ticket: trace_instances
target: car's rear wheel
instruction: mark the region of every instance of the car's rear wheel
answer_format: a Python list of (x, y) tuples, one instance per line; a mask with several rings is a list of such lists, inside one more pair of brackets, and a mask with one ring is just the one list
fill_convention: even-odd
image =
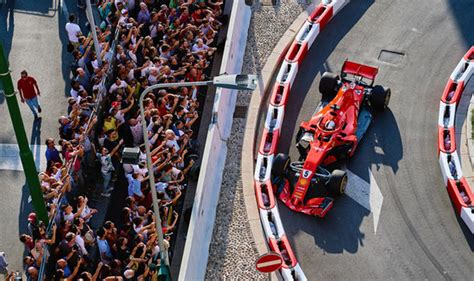
[(329, 192), (335, 195), (341, 195), (345, 193), (345, 191), (347, 183), (347, 173), (344, 171), (336, 169), (331, 173), (331, 177), (327, 185), (327, 188)]
[(378, 111), (383, 111), (387, 109), (389, 104), (391, 95), (391, 91), (390, 88), (385, 88), (379, 85), (375, 85), (373, 89), (370, 97), (370, 101), (372, 108)]
[(338, 88), (339, 80), (339, 76), (335, 74), (328, 72), (324, 72), (321, 78), (319, 86), (319, 90), (322, 95), (322, 100), (325, 101), (330, 101), (336, 96)]
[(273, 161), (272, 170), (272, 175), (278, 177), (283, 178), (285, 175), (290, 163), (290, 157), (286, 154), (282, 153), (278, 153), (280, 154), (277, 154)]

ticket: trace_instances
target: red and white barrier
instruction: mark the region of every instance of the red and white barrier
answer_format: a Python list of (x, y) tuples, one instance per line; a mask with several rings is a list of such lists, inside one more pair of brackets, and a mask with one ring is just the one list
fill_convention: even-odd
[(265, 210), (261, 209), (259, 210), (262, 223), (264, 226), (264, 231), (267, 237), (267, 239), (274, 239), (276, 240), (282, 237), (286, 234), (283, 227), (279, 213), (277, 208), (274, 208), (270, 210)]
[(306, 43), (308, 49), (311, 49), (310, 48), (318, 35), (320, 31), (320, 27), (319, 24), (316, 24), (309, 21), (306, 21), (296, 36), (295, 40), (298, 42), (303, 43), (301, 44)]
[(308, 280), (297, 260), (286, 236), (277, 206), (276, 199), (273, 193), (275, 188), (271, 182), (271, 171), (274, 157), (277, 152), (277, 148), (280, 136), (285, 112), (285, 107), (290, 97), (291, 89), (297, 74), (300, 65), (303, 61), (318, 35), (330, 20), (350, 0), (324, 0), (314, 10), (300, 29), (291, 45), (279, 57), (283, 61), (276, 77), (276, 81), (273, 87), (267, 112), (255, 166), (254, 179), (254, 186), (256, 199), (260, 214), (260, 218), (270, 249), (281, 254), (285, 262), (283, 267), (280, 271), (283, 280)]
[(474, 197), (471, 188), (463, 174), (455, 139), (455, 119), (457, 104), (461, 99), (466, 83), (474, 74), (474, 47), (472, 47), (463, 57), (459, 62), (452, 73), (446, 85), (441, 98), (438, 120), (438, 147), (439, 161), (444, 181), (449, 195), (453, 203), (455, 211), (462, 219), (473, 234), (474, 232)]
[(272, 93), (270, 100), (270, 104), (275, 107), (282, 106), (286, 105), (289, 95), (290, 91), (290, 85), (289, 83), (283, 84), (275, 83), (273, 88)]
[(271, 175), (271, 171), (274, 155), (264, 155), (258, 154), (255, 168), (254, 179), (256, 181), (265, 182), (270, 181)]
[(285, 108), (286, 107), (282, 106), (276, 107), (272, 105), (271, 104), (268, 108), (264, 127), (269, 131), (271, 131), (281, 129), (282, 124), (284, 116)]
[(290, 83), (290, 87), (292, 86), (295, 78), (298, 71), (298, 62), (289, 62), (285, 60), (282, 64), (276, 78), (276, 81), (281, 84)]
[(470, 206), (472, 207), (463, 207), (461, 210), (460, 216), (468, 227), (470, 229), (471, 233), (474, 233), (474, 207)]
[(271, 181), (262, 182), (258, 181), (257, 181), (254, 186), (255, 190), (255, 195), (257, 200), (257, 204), (260, 210), (269, 210), (274, 208), (276, 203), (276, 199), (274, 194), (273, 187)]
[(441, 101), (440, 104), (439, 114), (438, 121), (438, 126), (444, 127), (447, 128), (453, 128), (454, 126), (456, 108), (456, 104), (455, 103), (451, 104), (447, 104)]
[(448, 128), (438, 126), (438, 156), (440, 152), (447, 153), (454, 153), (456, 149), (456, 146), (455, 131), (454, 127)]
[(277, 147), (280, 135), (280, 129), (274, 130), (275, 131), (270, 131), (266, 129), (265, 128), (261, 139), (261, 143), (259, 149), (259, 153), (263, 155), (271, 155), (275, 154)]
[(439, 159), (441, 170), (444, 180), (445, 184), (447, 184), (448, 180), (458, 180), (462, 178), (462, 170), (457, 151), (453, 152), (455, 153), (449, 153), (451, 154), (440, 152)]

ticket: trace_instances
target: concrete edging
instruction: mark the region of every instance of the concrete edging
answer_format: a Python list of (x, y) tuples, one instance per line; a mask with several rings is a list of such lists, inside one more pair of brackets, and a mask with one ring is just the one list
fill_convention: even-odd
[(307, 7), (290, 26), (280, 39), (267, 59), (262, 71), (257, 88), (253, 93), (248, 108), (243, 143), (241, 165), (241, 173), (244, 198), (249, 224), (257, 249), (259, 255), (269, 252), (268, 244), (265, 237), (260, 220), (260, 216), (256, 201), (254, 190), (254, 166), (256, 157), (255, 150), (257, 132), (259, 125), (259, 118), (262, 111), (262, 106), (266, 100), (268, 87), (272, 84), (273, 77), (282, 62), (287, 50), (299, 31), (300, 28), (317, 5), (316, 1)]

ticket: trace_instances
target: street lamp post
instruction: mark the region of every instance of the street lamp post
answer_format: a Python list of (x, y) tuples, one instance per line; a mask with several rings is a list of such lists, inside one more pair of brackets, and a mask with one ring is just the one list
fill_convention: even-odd
[(158, 203), (151, 157), (150, 152), (150, 148), (148, 136), (147, 126), (145, 118), (145, 111), (143, 105), (143, 100), (146, 95), (154, 90), (159, 89), (175, 87), (181, 87), (202, 86), (213, 85), (225, 88), (243, 90), (254, 90), (256, 87), (256, 75), (222, 75), (212, 78), (214, 80), (204, 81), (157, 84), (146, 88), (139, 97), (139, 103), (142, 128), (146, 152), (147, 164), (149, 176), (149, 182), (151, 189), (156, 226), (161, 257), (161, 261), (164, 262), (167, 268), (169, 267), (168, 253), (164, 248), (163, 234), (161, 224), (161, 220)]

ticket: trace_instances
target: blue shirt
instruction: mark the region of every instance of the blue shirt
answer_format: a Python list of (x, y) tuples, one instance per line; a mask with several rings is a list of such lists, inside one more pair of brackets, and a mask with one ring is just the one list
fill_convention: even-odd
[(45, 152), (45, 155), (48, 162), (50, 161), (57, 162), (61, 162), (61, 157), (60, 159), (59, 151), (55, 148), (54, 147), (52, 148), (48, 147)]
[(134, 177), (130, 174), (127, 174), (127, 178), (129, 183), (128, 188), (128, 196), (132, 196), (136, 195), (140, 197), (144, 196), (141, 190), (141, 183), (139, 180), (132, 178)]
[(99, 238), (97, 240), (97, 244), (102, 258), (102, 254), (109, 258), (112, 258), (112, 253), (109, 245), (106, 239), (103, 240)]

